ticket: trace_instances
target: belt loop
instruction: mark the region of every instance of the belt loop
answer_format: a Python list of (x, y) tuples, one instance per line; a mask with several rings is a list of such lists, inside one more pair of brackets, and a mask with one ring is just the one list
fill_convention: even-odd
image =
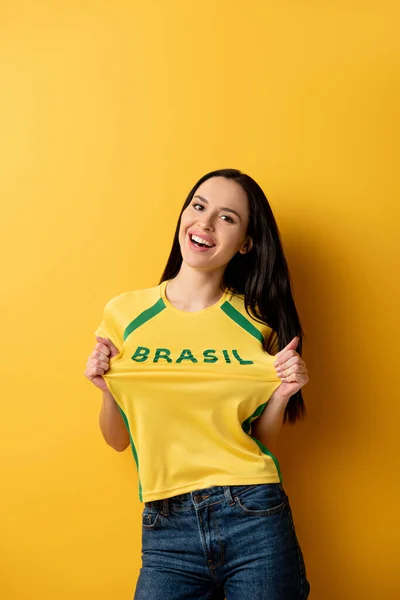
[(162, 501), (162, 511), (161, 511), (163, 515), (168, 516), (169, 514), (169, 506), (168, 502), (169, 500), (168, 498), (164, 498)]
[(233, 499), (231, 492), (231, 486), (227, 485), (228, 486), (223, 486), (224, 492), (225, 497), (229, 505), (231, 506), (235, 505), (235, 501)]

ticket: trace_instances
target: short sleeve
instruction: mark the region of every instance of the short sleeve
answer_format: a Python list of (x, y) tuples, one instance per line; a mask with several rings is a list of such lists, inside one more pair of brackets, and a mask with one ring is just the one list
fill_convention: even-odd
[(121, 353), (122, 347), (122, 343), (117, 322), (116, 316), (115, 304), (112, 298), (105, 304), (103, 311), (102, 319), (94, 333), (96, 337), (97, 336), (107, 338), (111, 340), (111, 341), (118, 349)]

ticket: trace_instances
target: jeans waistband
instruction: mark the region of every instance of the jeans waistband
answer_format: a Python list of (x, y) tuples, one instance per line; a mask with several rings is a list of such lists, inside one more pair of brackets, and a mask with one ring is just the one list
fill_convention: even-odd
[(226, 500), (231, 507), (235, 504), (232, 493), (233, 489), (242, 488), (242, 489), (252, 487), (258, 484), (248, 484), (250, 485), (234, 486), (212, 486), (195, 490), (167, 498), (145, 502), (145, 505), (159, 507), (163, 515), (168, 515), (170, 507), (174, 504), (184, 505), (185, 504), (191, 505), (195, 508), (202, 508), (205, 506), (218, 503)]

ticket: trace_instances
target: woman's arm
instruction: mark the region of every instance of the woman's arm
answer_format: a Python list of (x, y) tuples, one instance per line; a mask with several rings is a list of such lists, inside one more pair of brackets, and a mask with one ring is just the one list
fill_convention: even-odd
[(111, 393), (108, 391), (102, 391), (103, 401), (99, 417), (99, 424), (106, 443), (119, 452), (124, 451), (129, 446), (130, 442), (129, 433), (118, 407)]
[(272, 394), (262, 414), (257, 419), (252, 422), (252, 434), (274, 454), (278, 438), (282, 427), (285, 410), (289, 399), (283, 399)]

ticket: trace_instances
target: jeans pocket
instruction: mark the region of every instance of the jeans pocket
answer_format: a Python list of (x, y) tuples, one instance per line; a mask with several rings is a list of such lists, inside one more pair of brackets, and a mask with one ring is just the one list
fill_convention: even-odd
[(267, 516), (279, 513), (287, 506), (287, 497), (280, 483), (264, 483), (262, 484), (256, 484), (249, 486), (235, 486), (232, 491), (233, 498), (235, 502), (235, 505), (242, 514), (258, 516)]
[(155, 529), (160, 521), (160, 508), (156, 506), (145, 503), (145, 505), (142, 514), (142, 529)]

